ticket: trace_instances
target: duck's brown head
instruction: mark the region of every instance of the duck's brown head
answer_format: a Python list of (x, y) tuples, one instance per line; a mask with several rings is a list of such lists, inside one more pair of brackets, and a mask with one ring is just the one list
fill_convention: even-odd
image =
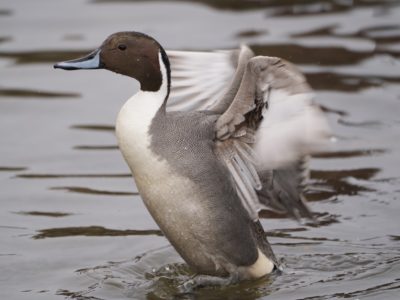
[(137, 79), (140, 83), (142, 91), (159, 91), (163, 80), (161, 69), (163, 63), (167, 72), (168, 87), (170, 80), (170, 71), (168, 58), (163, 48), (156, 40), (149, 36), (138, 32), (118, 32), (110, 36), (104, 41), (100, 47), (84, 57), (77, 59), (58, 63), (54, 65), (54, 68), (59, 68), (67, 70), (88, 69), (105, 69)]

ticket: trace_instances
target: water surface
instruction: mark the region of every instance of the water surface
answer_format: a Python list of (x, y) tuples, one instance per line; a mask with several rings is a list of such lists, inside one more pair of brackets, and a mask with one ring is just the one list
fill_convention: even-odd
[[(166, 1), (48, 0), (26, 1), (2, 0), (0, 7), (0, 202), (0, 299), (327, 299), (400, 299), (400, 178), (399, 174), (400, 158), (400, 4), (396, 1), (337, 0), (289, 1)], [(117, 148), (113, 128), (118, 109), (139, 86), (133, 80), (104, 71), (64, 72), (52, 69), (53, 62), (78, 57), (95, 48), (111, 33), (124, 30), (139, 30), (154, 36), (168, 49), (208, 50), (237, 47), (241, 43), (248, 43), (258, 54), (280, 56), (297, 64), (304, 71), (329, 119), (338, 139), (329, 152), (318, 155), (312, 160), (311, 185), (308, 198), (319, 223), (297, 222), (269, 212), (262, 212), (262, 221), (277, 255), (285, 267), (282, 275), (225, 287), (207, 287), (185, 294), (179, 289), (193, 274), (169, 245), (145, 209), (127, 168)]]

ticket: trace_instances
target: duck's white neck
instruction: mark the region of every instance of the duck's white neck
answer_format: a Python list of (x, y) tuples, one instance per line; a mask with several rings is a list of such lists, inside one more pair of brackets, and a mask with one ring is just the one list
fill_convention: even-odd
[(159, 90), (154, 92), (141, 90), (131, 97), (124, 105), (121, 109), (117, 118), (116, 127), (117, 136), (120, 149), (124, 157), (131, 169), (137, 168), (145, 159), (144, 155), (148, 152), (151, 139), (149, 132), (152, 121), (159, 111), (162, 115), (165, 111), (165, 103), (169, 92), (168, 77), (166, 67), (164, 64), (160, 52), (159, 59), (160, 70), (162, 74), (162, 83)]
[(137, 124), (138, 128), (146, 127), (146, 128), (150, 125), (151, 121), (159, 110), (161, 109), (161, 112), (166, 109), (164, 108), (167, 98), (169, 94), (169, 87), (167, 70), (162, 58), (160, 51), (158, 57), (159, 59), (160, 71), (162, 75), (162, 80), (161, 85), (158, 91), (146, 91), (140, 90), (129, 99), (122, 108), (120, 114), (125, 113), (119, 116), (118, 119), (121, 117), (125, 117), (125, 114), (129, 115), (129, 122), (133, 122)]

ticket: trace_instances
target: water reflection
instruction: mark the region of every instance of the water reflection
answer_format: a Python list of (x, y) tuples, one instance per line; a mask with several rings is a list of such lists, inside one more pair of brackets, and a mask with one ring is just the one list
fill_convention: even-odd
[(10, 52), (6, 51), (0, 51), (0, 58), (7, 59), (14, 59), (16, 64), (46, 63), (50, 64), (54, 64), (54, 62), (67, 60), (72, 59), (78, 57), (82, 57), (94, 49), (89, 50), (73, 51), (74, 50), (68, 51), (44, 50), (32, 51), (26, 51), (22, 52), (14, 51)]
[(111, 191), (95, 189), (84, 187), (69, 186), (65, 187), (66, 186), (62, 187), (53, 187), (49, 189), (52, 190), (61, 190), (66, 191), (72, 193), (86, 194), (99, 195), (103, 195), (122, 196), (126, 196), (139, 195), (139, 193), (135, 192), (129, 192)]
[(3, 36), (1, 37), (0, 38), (0, 43), (8, 42), (12, 40), (11, 37), (7, 36)]
[[(293, 0), (269, 0), (247, 1), (225, 0), (192, 0), (188, 1), (182, 0), (177, 1), (200, 3), (217, 9), (245, 11), (246, 10), (268, 8), (274, 8), (273, 12), (277, 15), (286, 15), (290, 16), (297, 15), (305, 15), (323, 13), (328, 13), (342, 12), (353, 9), (355, 7), (371, 7), (376, 6), (381, 7), (385, 5), (389, 6), (396, 2), (392, 0), (328, 0), (324, 1), (318, 0), (298, 0), (294, 3)], [(126, 2), (144, 2), (144, 0), (91, 0), (95, 3)]]
[[(310, 181), (305, 195), (308, 202), (323, 201), (329, 199), (335, 199), (341, 195), (350, 195), (354, 196), (362, 192), (372, 192), (373, 188), (362, 185), (362, 181), (372, 180), (380, 170), (376, 168), (364, 168), (360, 169), (340, 170), (329, 171), (331, 170), (310, 170)], [(322, 158), (348, 158), (356, 156), (366, 156), (375, 155), (375, 153), (383, 153), (379, 150), (366, 150), (364, 151), (348, 151), (328, 153), (322, 153), (316, 156)], [(337, 222), (337, 216), (331, 215), (327, 213), (320, 213), (314, 212), (315, 221), (313, 222), (305, 223), (309, 226), (326, 226)], [(267, 210), (265, 210), (260, 212), (260, 217), (268, 219), (275, 218), (287, 218), (288, 215)], [(356, 179), (357, 184), (353, 182), (350, 178)]]
[(400, 236), (394, 235), (390, 235), (390, 238), (395, 241), (400, 241)]
[(72, 213), (58, 212), (53, 212), (35, 211), (21, 211), (15, 213), (20, 215), (35, 216), (52, 217), (56, 218), (70, 216), (72, 215)]
[(293, 239), (298, 240), (298, 239), (302, 240), (317, 241), (327, 241), (336, 242), (341, 241), (337, 238), (332, 239), (325, 237), (310, 237), (295, 235), (291, 234), (291, 232), (295, 232), (308, 230), (305, 228), (297, 228), (291, 229), (293, 228), (288, 228), (286, 229), (278, 229), (270, 231), (267, 232), (267, 236), (276, 238)]
[(292, 16), (304, 16), (313, 15), (334, 13), (345, 12), (353, 9), (356, 7), (373, 7), (375, 6), (381, 9), (386, 6), (388, 9), (395, 1), (387, 0), (380, 1), (376, 0), (375, 1), (357, 0), (339, 0), (323, 1), (319, 0), (311, 1), (297, 1), (294, 3), (288, 0), (289, 1), (275, 1), (279, 6), (273, 11), (272, 16), (283, 16), (287, 17)]
[(338, 119), (338, 123), (349, 127), (357, 127), (374, 128), (378, 128), (383, 125), (382, 124), (382, 123), (378, 121), (372, 121), (356, 122), (347, 120), (340, 118), (342, 119)]
[(327, 90), (345, 92), (357, 92), (363, 89), (381, 86), (386, 83), (400, 83), (400, 77), (379, 76), (375, 75), (351, 75), (341, 74), (329, 72), (322, 72), (308, 73), (306, 72), (305, 74), (308, 81), (314, 90)]
[(84, 40), (84, 36), (80, 34), (68, 34), (66, 35), (65, 35), (63, 39), (65, 40), (74, 41), (79, 41)]
[(308, 201), (319, 201), (342, 195), (356, 195), (362, 192), (371, 192), (373, 189), (360, 184), (350, 182), (349, 178), (353, 178), (359, 180), (364, 180), (364, 181), (372, 179), (380, 170), (376, 168), (360, 168), (362, 169), (342, 170), (337, 170), (333, 171), (327, 170), (311, 170), (310, 175), (311, 181), (310, 188), (306, 195)]
[(89, 124), (80, 124), (78, 125), (73, 125), (69, 128), (81, 130), (104, 131), (109, 131), (114, 132), (115, 130), (115, 126), (111, 125), (107, 125)]
[(331, 152), (326, 152), (312, 155), (314, 156), (312, 157), (319, 158), (323, 158), (327, 159), (332, 158), (334, 159), (339, 158), (349, 158), (356, 157), (369, 156), (373, 156), (385, 153), (386, 151), (382, 149), (367, 149), (363, 150), (347, 150)]
[(74, 146), (73, 149), (80, 150), (113, 150), (117, 150), (120, 148), (116, 145), (76, 145), (78, 146)]
[[(76, 93), (69, 93), (53, 92), (41, 90), (37, 90), (8, 88), (0, 88), (0, 96), (11, 97), (14, 99), (20, 100), (28, 98), (38, 98), (42, 99), (55, 98), (75, 98), (80, 97), (80, 95)], [(1, 99), (6, 99), (4, 98), (0, 98)]]
[(12, 15), (14, 13), (10, 10), (6, 9), (0, 9), (0, 17), (2, 17), (7, 16), (7, 17)]
[[(310, 227), (317, 227), (328, 226), (335, 223), (339, 223), (338, 218), (340, 216), (335, 215), (325, 212), (317, 212), (313, 211), (312, 214), (313, 220), (305, 219), (295, 221), (301, 222), (302, 225)], [(291, 216), (285, 213), (279, 213), (274, 211), (268, 210), (262, 210), (258, 213), (261, 219), (282, 219), (291, 218)], [(267, 232), (273, 236), (277, 237), (280, 235), (273, 231)], [(289, 230), (295, 231), (300, 229), (303, 230), (308, 230), (305, 228), (297, 228)], [(329, 199), (330, 198), (322, 198), (322, 195), (320, 200), (319, 198), (318, 201)], [(307, 201), (308, 199), (308, 193), (307, 195)]]
[[(62, 237), (79, 236), (119, 236), (142, 235), (154, 235), (163, 236), (162, 231), (157, 229), (143, 230), (136, 230), (128, 229), (124, 230), (110, 229), (99, 226), (88, 226), (86, 227), (74, 227), (52, 228), (39, 230), (39, 233), (33, 236), (34, 239)], [(308, 229), (304, 227), (298, 227), (294, 228), (290, 228), (270, 230), (266, 234), (268, 237), (279, 238), (287, 240), (301, 240), (317, 242), (330, 241), (336, 242), (340, 240), (338, 238), (332, 239), (324, 237), (310, 237), (298, 235), (297, 232), (307, 231)], [(68, 213), (48, 212), (21, 212), (17, 214), (20, 214), (38, 216), (61, 217), (72, 215)], [(290, 242), (292, 245), (305, 243), (304, 241), (297, 243)]]
[(14, 172), (23, 171), (27, 170), (27, 167), (22, 167), (10, 166), (4, 167), (6, 166), (0, 166), (0, 172)]
[(50, 174), (27, 173), (23, 174), (19, 174), (14, 177), (20, 178), (31, 179), (52, 179), (73, 178), (124, 178), (131, 177), (131, 173), (120, 173), (116, 174), (112, 173), (105, 174), (107, 173), (101, 174)]
[(338, 46), (329, 45), (328, 47), (314, 47), (296, 44), (268, 44), (264, 45), (260, 44), (254, 44), (250, 47), (259, 55), (278, 56), (286, 59), (296, 64), (301, 64), (325, 66), (355, 65), (360, 63), (360, 62), (373, 57), (377, 54), (387, 54), (396, 57), (400, 57), (400, 51), (381, 50), (377, 49), (368, 51), (357, 51)]
[(236, 35), (237, 38), (246, 38), (262, 36), (268, 34), (268, 31), (266, 30), (256, 30), (252, 29), (254, 30), (246, 30), (238, 32)]
[[(342, 38), (363, 38), (371, 40), (378, 44), (383, 43), (396, 43), (400, 41), (400, 25), (380, 25), (378, 26), (373, 26), (366, 28), (361, 29), (351, 34), (336, 33), (335, 31), (338, 26), (328, 26), (307, 32), (302, 33), (298, 33), (291, 35), (294, 37), (324, 37), (326, 36)], [(394, 53), (398, 55), (398, 52), (394, 52)]]
[(40, 232), (32, 237), (34, 239), (55, 238), (77, 236), (98, 236), (96, 237), (105, 236), (128, 236), (135, 235), (133, 236), (144, 235), (152, 235), (163, 236), (162, 232), (159, 230), (130, 230), (132, 229), (124, 230), (110, 229), (99, 226), (90, 226), (86, 227), (69, 227), (57, 228), (43, 229), (38, 231)]

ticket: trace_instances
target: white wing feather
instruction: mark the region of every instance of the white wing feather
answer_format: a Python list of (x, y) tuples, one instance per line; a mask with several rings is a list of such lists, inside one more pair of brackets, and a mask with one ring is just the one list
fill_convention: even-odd
[(263, 114), (263, 118), (256, 133), (255, 151), (260, 159), (258, 168), (263, 169), (275, 169), (285, 167), (297, 161), (303, 157), (321, 150), (325, 147), (331, 135), (331, 131), (326, 119), (322, 111), (313, 101), (313, 93), (305, 93), (290, 95), (281, 90), (271, 90), (270, 95), (265, 95), (268, 99), (268, 109), (264, 109)]
[(166, 51), (170, 59), (171, 69), (171, 91), (167, 107), (168, 111), (181, 111), (204, 110), (215, 104), (225, 93), (234, 75), (236, 67), (234, 57), (237, 50), (231, 50), (229, 51), (201, 52), (181, 51)]

